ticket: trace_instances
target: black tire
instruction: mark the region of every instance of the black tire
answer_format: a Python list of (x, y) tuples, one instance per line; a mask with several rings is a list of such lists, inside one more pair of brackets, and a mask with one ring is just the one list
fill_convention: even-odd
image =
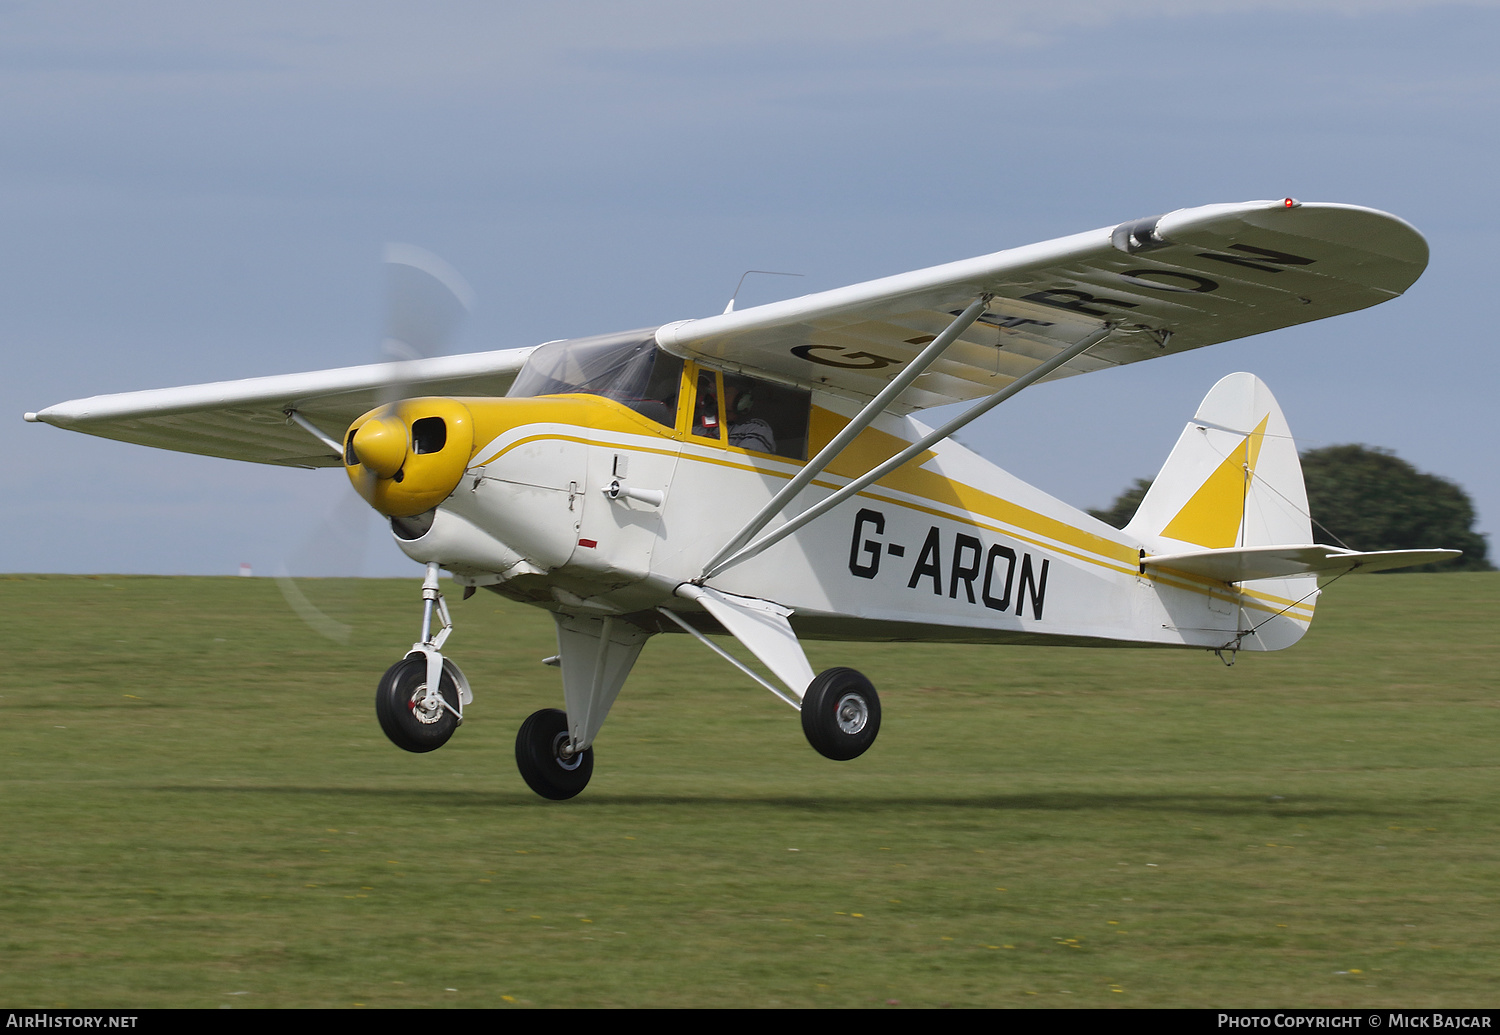
[[(454, 714), (446, 708), (424, 709), (420, 704), (426, 693), (427, 661), (424, 656), (416, 655), (404, 659), (389, 668), (380, 681), (376, 695), (376, 711), (382, 730), (396, 746), (414, 753), (430, 752), (444, 745), (452, 735), (458, 723)], [(459, 692), (454, 679), (445, 668), (440, 681), (439, 692), (453, 710), (459, 708)]]
[(518, 768), (527, 785), (540, 796), (553, 800), (565, 800), (576, 796), (587, 786), (592, 774), (594, 760), (592, 747), (569, 758), (564, 759), (560, 750), (569, 737), (566, 713), (558, 709), (542, 709), (529, 716), (520, 727), (516, 740), (516, 759)]
[(850, 760), (863, 754), (875, 741), (881, 721), (881, 707), (873, 685), (858, 671), (848, 668), (833, 668), (816, 675), (802, 699), (801, 716), (803, 731), (812, 747), (825, 757), (836, 760)]

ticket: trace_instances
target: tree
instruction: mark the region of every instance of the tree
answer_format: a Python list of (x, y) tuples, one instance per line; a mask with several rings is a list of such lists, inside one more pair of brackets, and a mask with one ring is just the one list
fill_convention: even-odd
[(1492, 570), (1484, 536), (1471, 529), (1476, 516), (1472, 502), (1460, 486), (1439, 476), (1423, 473), (1385, 449), (1349, 444), (1302, 452), (1301, 458), (1311, 514), (1315, 520), (1313, 541), (1360, 550), (1447, 548), (1463, 550), (1462, 556), (1449, 562), (1405, 570)]
[[(1420, 472), (1388, 450), (1353, 443), (1302, 452), (1301, 460), (1311, 515), (1314, 520), (1314, 542), (1365, 551), (1434, 548), (1447, 548), (1463, 550), (1462, 556), (1449, 562), (1402, 570), (1415, 571), (1492, 570), (1485, 537), (1471, 529), (1476, 516), (1471, 500), (1460, 486), (1443, 478)], [(1152, 482), (1139, 478), (1105, 510), (1089, 510), (1091, 515), (1121, 529), (1130, 521)]]
[(1152, 484), (1152, 480), (1137, 478), (1131, 487), (1123, 491), (1107, 510), (1088, 510), (1090, 515), (1117, 528), (1124, 528), (1133, 517), (1141, 502)]

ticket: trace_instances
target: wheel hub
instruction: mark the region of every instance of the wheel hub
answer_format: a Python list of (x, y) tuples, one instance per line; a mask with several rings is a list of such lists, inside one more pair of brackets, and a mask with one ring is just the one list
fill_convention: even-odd
[(847, 735), (855, 735), (863, 730), (869, 717), (868, 707), (863, 697), (855, 693), (847, 693), (840, 698), (836, 711), (836, 718), (840, 730)]
[(582, 752), (572, 751), (570, 735), (565, 731), (557, 734), (553, 742), (553, 755), (559, 767), (569, 772), (574, 771), (581, 765), (583, 758)]
[(426, 684), (421, 684), (412, 695), (409, 706), (413, 716), (419, 722), (425, 725), (430, 725), (435, 723), (441, 718), (443, 710), (443, 701), (441, 695), (429, 689)]

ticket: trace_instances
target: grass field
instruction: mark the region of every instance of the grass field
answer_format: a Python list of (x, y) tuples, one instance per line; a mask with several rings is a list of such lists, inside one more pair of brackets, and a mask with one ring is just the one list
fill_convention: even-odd
[(0, 576), (4, 676), (0, 698), (0, 1007), (800, 1006), (1496, 1006), (1500, 1001), (1500, 679), (1500, 574), (1346, 578), (1325, 595), (1308, 639), (1281, 655), (1245, 655), (1232, 670), (1200, 652), (810, 644), (814, 669), (851, 663), (880, 687), (886, 724), (872, 753), (852, 763), (827, 762), (805, 745), (795, 713), (684, 636), (657, 637), (649, 645), (597, 742), (595, 780), (580, 799), (554, 804), (532, 795), (514, 769), (513, 736), (526, 713), (560, 703), (550, 618), (484, 594), (453, 606), (458, 627), (449, 645), (477, 691), (468, 722), (442, 751), (415, 757), (388, 744), (373, 718), (374, 682), (416, 635), (417, 581), (328, 585), (362, 613), (358, 644), (340, 648), (308, 634), (267, 579)]

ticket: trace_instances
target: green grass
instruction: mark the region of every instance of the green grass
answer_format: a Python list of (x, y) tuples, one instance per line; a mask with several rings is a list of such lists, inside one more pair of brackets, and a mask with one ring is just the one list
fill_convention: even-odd
[(1500, 574), (1347, 578), (1327, 593), (1308, 639), (1281, 655), (1246, 655), (1230, 670), (1201, 652), (810, 644), (814, 668), (852, 663), (881, 689), (886, 724), (872, 753), (852, 763), (826, 762), (805, 745), (795, 713), (684, 636), (651, 641), (597, 743), (595, 780), (580, 799), (551, 804), (528, 791), (513, 768), (513, 733), (530, 710), (560, 703), (550, 618), (484, 594), (453, 606), (458, 627), (449, 645), (477, 691), (468, 722), (442, 751), (414, 757), (387, 744), (373, 717), (374, 682), (416, 635), (417, 580), (328, 586), (360, 610), (360, 645), (339, 648), (306, 632), (267, 579), (0, 577), (4, 678), (0, 691), (0, 1005), (9, 1007), (790, 1006), (1496, 1006), (1499, 966), (1500, 744)]

